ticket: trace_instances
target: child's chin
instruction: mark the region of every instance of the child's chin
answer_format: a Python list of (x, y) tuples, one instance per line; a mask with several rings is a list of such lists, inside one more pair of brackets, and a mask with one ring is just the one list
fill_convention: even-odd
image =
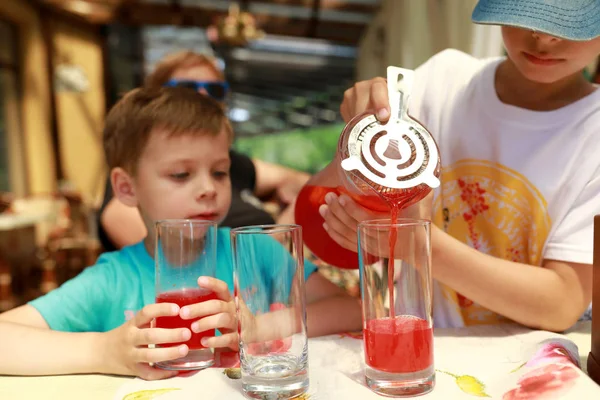
[(538, 83), (546, 84), (550, 84), (556, 82), (569, 75), (557, 70), (556, 66), (542, 67), (535, 67), (531, 66), (528, 68), (522, 68), (521, 73), (524, 77), (530, 81)]

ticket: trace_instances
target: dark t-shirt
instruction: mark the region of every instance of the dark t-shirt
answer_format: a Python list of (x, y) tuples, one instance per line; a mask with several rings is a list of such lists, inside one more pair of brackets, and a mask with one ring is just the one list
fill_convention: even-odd
[[(231, 165), (230, 174), (232, 190), (231, 206), (227, 216), (219, 226), (235, 228), (236, 227), (252, 225), (272, 224), (276, 223), (269, 213), (260, 208), (260, 201), (253, 195), (256, 184), (256, 171), (253, 163), (250, 158), (243, 154), (230, 150)], [(100, 217), (109, 202), (113, 197), (112, 187), (109, 178), (107, 180), (103, 202), (98, 214), (98, 233), (99, 239), (105, 251), (112, 251), (117, 249), (108, 236), (100, 221)]]

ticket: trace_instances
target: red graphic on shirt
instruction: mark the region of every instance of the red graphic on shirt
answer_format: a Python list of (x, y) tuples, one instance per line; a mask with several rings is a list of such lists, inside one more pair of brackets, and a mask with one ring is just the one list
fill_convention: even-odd
[(505, 259), (516, 262), (522, 262), (522, 258), (521, 253), (519, 250), (512, 247), (511, 247), (507, 249), (506, 250)]
[[(473, 247), (479, 250), (480, 248), (480, 236), (475, 227), (475, 223), (476, 217), (489, 209), (489, 206), (486, 202), (484, 195), (486, 194), (486, 190), (482, 188), (478, 182), (467, 183), (462, 179), (458, 179), (458, 184), (461, 190), (461, 199), (468, 206), (468, 211), (463, 213), (463, 217), (468, 227), (468, 235)], [(471, 306), (474, 302), (457, 292), (458, 301), (461, 308), (466, 308)]]
[(474, 303), (473, 301), (467, 298), (461, 294), (459, 293), (457, 293), (457, 297), (458, 303), (461, 308), (467, 308), (473, 305)]
[(476, 217), (489, 209), (489, 205), (487, 204), (484, 196), (486, 192), (485, 189), (481, 188), (478, 182), (466, 183), (463, 179), (459, 179), (458, 183), (461, 190), (461, 198), (467, 206), (469, 210), (463, 213), (463, 219), (467, 222), (469, 233), (469, 237), (475, 250), (480, 248), (479, 235), (475, 229), (475, 219)]
[[(442, 171), (440, 188), (434, 200), (433, 222), (451, 236), (470, 247), (488, 255), (502, 259), (536, 265), (541, 264), (543, 249), (551, 228), (551, 220), (543, 194), (524, 175), (501, 164), (487, 160), (475, 159), (462, 159), (445, 166)], [(456, 299), (456, 305), (462, 315), (466, 325), (489, 324), (506, 322), (504, 318), (446, 287), (445, 289), (448, 298)]]

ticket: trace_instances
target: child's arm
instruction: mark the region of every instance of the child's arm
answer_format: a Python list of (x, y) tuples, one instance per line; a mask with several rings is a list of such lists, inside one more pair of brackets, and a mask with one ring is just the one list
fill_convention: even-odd
[(553, 331), (563, 331), (571, 327), (585, 311), (592, 300), (592, 265), (549, 260), (544, 260), (541, 267), (514, 262), (494, 257), (480, 252), (460, 242), (436, 227), (432, 226), (432, 247), (433, 276), (437, 279), (480, 305), (522, 324), (535, 328)]
[[(482, 306), (524, 325), (536, 328), (554, 331), (562, 331), (572, 326), (583, 313), (591, 301), (592, 291), (592, 270), (591, 265), (545, 260), (540, 267), (505, 260), (482, 253), (453, 238), (432, 224), (432, 266), (433, 277)], [(330, 236), (341, 245), (353, 251), (357, 250), (356, 235), (356, 226), (361, 221), (374, 218), (371, 212), (359, 206), (346, 195), (338, 197), (333, 194), (323, 213)]]
[(0, 315), (0, 374), (21, 375), (51, 375), (85, 373), (104, 373), (124, 375), (134, 375), (151, 380), (174, 376), (173, 372), (152, 368), (147, 363), (175, 359), (187, 354), (187, 346), (183, 345), (177, 347), (150, 349), (147, 344), (170, 343), (189, 339), (191, 333), (186, 329), (174, 329), (170, 330), (149, 328), (150, 321), (156, 317), (176, 314), (180, 311), (176, 305), (164, 303), (147, 306), (132, 319), (116, 329), (104, 333), (88, 332), (84, 333), (62, 332), (51, 330), (40, 313), (32, 306), (26, 305), (7, 312)]
[(0, 370), (0, 374), (21, 375), (39, 375), (100, 372), (103, 358), (100, 348), (101, 334), (97, 333), (75, 333), (51, 331), (40, 313), (33, 307), (28, 304), (6, 312), (0, 315)]
[(48, 329), (33, 327), (4, 321), (0, 321), (0, 370), (0, 374), (17, 375), (50, 375), (71, 374), (91, 372), (100, 372), (100, 362), (102, 358), (97, 345), (100, 338), (98, 333), (72, 333), (52, 331)]
[(351, 296), (326, 278), (321, 274), (317, 272), (311, 274), (306, 283), (307, 315), (307, 319), (308, 337), (314, 337), (343, 332), (354, 331), (362, 329), (362, 313), (359, 299)]

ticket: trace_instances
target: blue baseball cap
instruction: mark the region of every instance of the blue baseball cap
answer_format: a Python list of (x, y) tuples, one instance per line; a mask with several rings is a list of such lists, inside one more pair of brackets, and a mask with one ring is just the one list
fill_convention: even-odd
[(600, 36), (600, 0), (480, 0), (473, 11), (472, 18), (473, 22), (480, 24), (505, 25), (534, 30), (565, 39), (577, 41), (589, 40)]

